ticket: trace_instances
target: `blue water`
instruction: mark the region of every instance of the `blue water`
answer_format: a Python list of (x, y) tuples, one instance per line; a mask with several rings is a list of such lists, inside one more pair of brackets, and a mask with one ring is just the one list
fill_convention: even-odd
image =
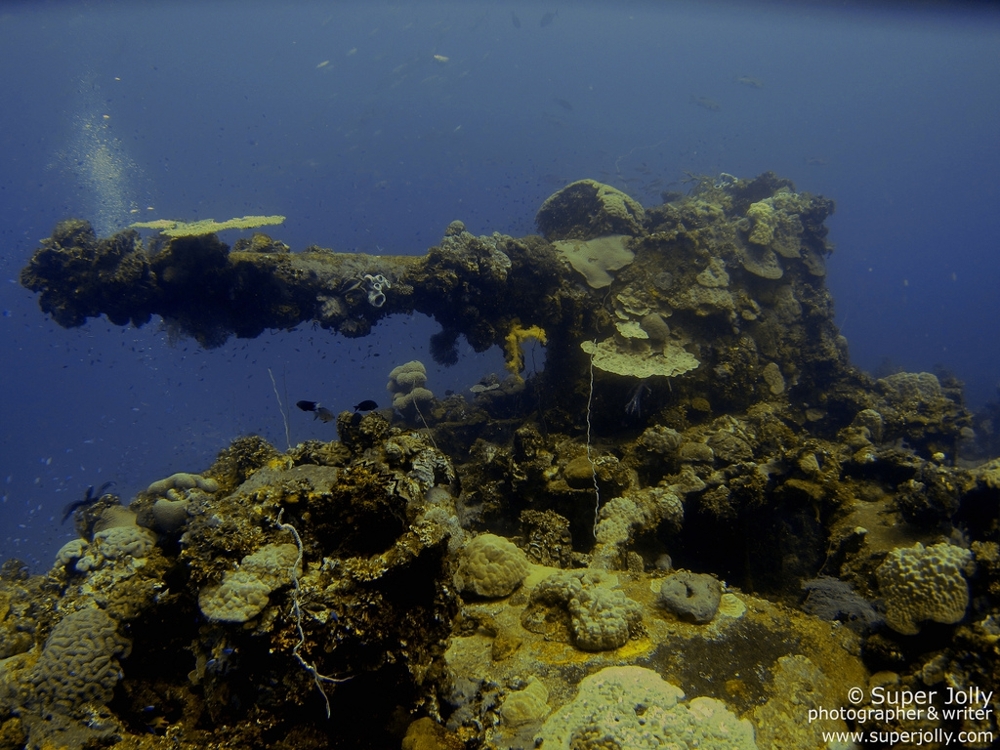
[[(383, 399), (388, 370), (415, 357), (431, 365), (426, 342), (437, 326), (424, 319), (386, 321), (368, 338), (350, 341), (307, 326), (204, 352), (191, 341), (173, 341), (155, 322), (142, 329), (119, 329), (101, 319), (67, 332), (44, 318), (34, 296), (16, 284), (18, 271), (60, 218), (82, 216), (105, 234), (143, 218), (197, 219), (281, 213), (289, 219), (272, 233), (297, 250), (314, 243), (344, 251), (422, 254), (455, 218), (475, 233), (530, 234), (539, 203), (568, 181), (588, 176), (616, 185), (650, 206), (663, 190), (682, 190), (685, 173), (753, 176), (767, 169), (836, 200), (828, 281), (854, 363), (864, 368), (947, 369), (965, 381), (971, 406), (998, 398), (1000, 308), (1000, 15), (989, 5), (835, 7), (821, 4), (615, 3), (48, 2), (0, 5), (0, 350), (3, 354), (0, 406), (0, 559), (16, 555), (42, 570), (73, 530), (58, 523), (62, 506), (107, 480), (126, 499), (152, 481), (178, 470), (201, 471), (234, 436), (257, 431), (283, 448), (284, 427), (268, 368), (284, 404), (310, 398), (338, 411), (366, 398)], [(476, 355), (466, 347), (456, 368), (432, 368), (428, 385), (437, 393), (464, 389), (500, 365), (498, 352)], [(334, 427), (291, 412), (291, 439), (334, 438)], [(698, 97), (718, 103), (716, 111), (696, 104)]]

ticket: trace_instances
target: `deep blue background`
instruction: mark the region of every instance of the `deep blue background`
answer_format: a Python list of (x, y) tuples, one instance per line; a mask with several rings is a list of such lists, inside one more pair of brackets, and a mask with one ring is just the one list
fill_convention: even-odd
[[(73, 530), (57, 523), (61, 507), (107, 479), (125, 497), (170, 472), (202, 470), (232, 437), (257, 431), (283, 447), (284, 430), (268, 374), (271, 367), (284, 400), (318, 399), (337, 411), (369, 396), (383, 401), (388, 370), (414, 357), (431, 364), (425, 342), (436, 327), (422, 319), (385, 323), (369, 338), (351, 341), (305, 327), (205, 352), (189, 341), (172, 342), (156, 324), (124, 331), (100, 320), (67, 332), (45, 319), (16, 277), (32, 251), (61, 217), (84, 216), (105, 234), (140, 218), (223, 219), (248, 213), (285, 214), (288, 222), (272, 233), (298, 250), (313, 242), (340, 250), (419, 254), (438, 241), (450, 220), (461, 219), (475, 233), (530, 233), (539, 203), (568, 181), (589, 176), (621, 187), (649, 206), (690, 172), (750, 177), (769, 169), (794, 180), (798, 188), (836, 199), (828, 280), (855, 363), (871, 371), (888, 362), (915, 371), (944, 365), (966, 381), (972, 406), (995, 397), (1000, 374), (1000, 210), (1000, 18), (987, 6), (836, 8), (826, 5), (689, 3), (253, 3), (6, 3), (0, 7), (0, 274), (0, 386), (0, 560), (15, 554), (43, 570)], [(459, 367), (431, 372), (429, 388), (462, 390), (500, 365), (498, 352), (475, 356), (467, 348)], [(292, 440), (334, 436), (333, 427), (292, 412)], [(693, 96), (716, 100), (718, 112), (694, 104)], [(761, 79), (763, 89), (740, 84), (740, 75)]]

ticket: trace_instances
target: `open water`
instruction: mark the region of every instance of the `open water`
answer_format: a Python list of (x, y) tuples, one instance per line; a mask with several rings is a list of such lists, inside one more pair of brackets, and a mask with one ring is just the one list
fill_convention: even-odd
[[(336, 412), (367, 398), (387, 400), (383, 385), (393, 365), (427, 356), (433, 322), (414, 318), (386, 321), (369, 337), (351, 341), (307, 326), (205, 351), (153, 324), (137, 330), (94, 319), (81, 329), (63, 330), (40, 314), (35, 297), (17, 284), (19, 269), (60, 218), (85, 217), (104, 235), (136, 221), (283, 214), (289, 218), (271, 233), (298, 251), (313, 243), (343, 251), (423, 254), (456, 218), (475, 233), (528, 234), (541, 201), (571, 180), (589, 177), (614, 185), (650, 206), (666, 191), (685, 191), (689, 176), (723, 172), (747, 178), (768, 170), (837, 201), (827, 279), (854, 363), (880, 375), (897, 370), (952, 372), (965, 382), (968, 402), (978, 408), (999, 397), (1000, 179), (1000, 16), (991, 4), (944, 4), (469, 2), (240, 2), (14, 2), (0, 5), (0, 458), (0, 560), (15, 555), (42, 571), (74, 531), (58, 522), (62, 507), (108, 480), (126, 500), (155, 478), (205, 467), (233, 437), (255, 431), (284, 448), (285, 430), (271, 375), (284, 408), (300, 399), (318, 400)], [(477, 355), (465, 346), (458, 366), (429, 373), (435, 392), (461, 391), (501, 365), (498, 351)], [(334, 427), (292, 410), (291, 439), (334, 439)]]

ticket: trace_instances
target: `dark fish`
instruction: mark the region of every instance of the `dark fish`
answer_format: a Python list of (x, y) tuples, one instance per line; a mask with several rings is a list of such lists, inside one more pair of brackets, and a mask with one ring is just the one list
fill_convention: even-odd
[(302, 400), (296, 401), (296, 406), (300, 409), (304, 411), (315, 412), (318, 405), (317, 402)]
[(556, 97), (552, 97), (554, 102), (567, 111), (572, 112), (574, 109), (571, 103), (564, 99)]
[(521, 23), (519, 19), (516, 14), (512, 10), (511, 14), (511, 18), (513, 26), (517, 29), (521, 29)]
[(542, 17), (539, 24), (542, 28), (546, 27), (552, 23), (554, 19), (556, 14), (552, 12), (546, 12)]
[(115, 484), (112, 480), (101, 485), (99, 489), (95, 492), (93, 486), (89, 486), (85, 494), (83, 499), (71, 502), (64, 508), (61, 523), (64, 523), (77, 509), (91, 505), (97, 502), (104, 494), (107, 489)]
[(86, 499), (71, 502), (64, 507), (61, 523), (64, 523), (73, 513), (77, 509), (93, 503), (94, 499), (84, 498)]
[(373, 400), (365, 400), (354, 406), (354, 411), (359, 411), (366, 412), (378, 408), (378, 404)]

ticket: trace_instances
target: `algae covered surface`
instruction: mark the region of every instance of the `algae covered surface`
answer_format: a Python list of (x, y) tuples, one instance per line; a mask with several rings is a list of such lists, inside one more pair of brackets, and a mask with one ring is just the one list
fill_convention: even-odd
[[(1000, 632), (999, 469), (957, 460), (973, 433), (959, 383), (927, 373), (900, 373), (876, 380), (852, 366), (824, 280), (831, 248), (825, 224), (835, 205), (769, 173), (750, 179), (701, 177), (690, 192), (645, 208), (616, 189), (585, 179), (558, 191), (539, 208), (537, 236), (473, 235), (455, 221), (424, 257), (359, 255), (311, 247), (299, 253), (261, 233), (230, 247), (211, 234), (141, 238), (133, 229), (100, 239), (85, 220), (62, 221), (22, 270), (21, 281), (57, 323), (70, 328), (102, 314), (117, 325), (148, 323), (154, 315), (207, 347), (308, 321), (346, 336), (365, 336), (384, 315), (425, 313), (442, 326), (430, 350), (448, 363), (461, 336), (476, 350), (502, 347), (509, 370), (463, 394), (435, 395), (420, 361), (386, 363), (393, 407), (337, 415), (338, 440), (305, 442), (283, 452), (252, 435), (221, 447), (216, 462), (150, 481), (133, 499), (106, 493), (75, 510), (79, 538), (63, 546), (46, 575), (32, 576), (15, 560), (0, 569), (0, 747), (237, 748), (643, 748), (990, 747), (995, 736)], [(545, 368), (524, 378), (522, 345), (529, 339), (545, 345)]]

